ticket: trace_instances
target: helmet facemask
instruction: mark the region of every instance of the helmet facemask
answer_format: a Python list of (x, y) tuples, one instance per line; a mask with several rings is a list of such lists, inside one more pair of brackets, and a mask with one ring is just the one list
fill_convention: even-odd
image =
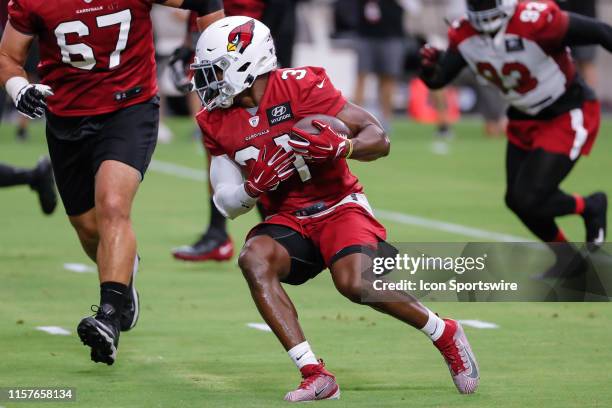
[(227, 108), (232, 105), (235, 94), (233, 89), (224, 79), (226, 70), (230, 67), (230, 63), (225, 56), (223, 56), (213, 61), (209, 61), (195, 62), (190, 66), (194, 73), (192, 82), (193, 88), (198, 95), (202, 103), (203, 107), (210, 111), (218, 107)]
[(468, 0), (468, 18), (471, 24), (477, 31), (490, 34), (499, 31), (506, 22), (512, 15), (516, 6), (516, 0)]

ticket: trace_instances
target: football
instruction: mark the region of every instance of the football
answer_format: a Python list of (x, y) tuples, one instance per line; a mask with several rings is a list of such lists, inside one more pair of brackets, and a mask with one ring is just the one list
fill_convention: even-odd
[[(313, 120), (318, 120), (325, 123), (330, 125), (335, 131), (349, 138), (353, 137), (352, 133), (346, 124), (342, 121), (336, 117), (331, 116), (322, 114), (317, 114), (305, 117), (296, 123), (294, 127), (305, 131), (312, 134), (319, 134), (319, 130), (311, 124)], [(291, 134), (292, 138), (296, 138), (298, 136)]]

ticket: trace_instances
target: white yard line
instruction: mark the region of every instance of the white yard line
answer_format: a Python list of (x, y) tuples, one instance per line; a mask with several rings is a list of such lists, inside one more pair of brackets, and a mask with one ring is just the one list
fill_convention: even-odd
[(272, 332), (272, 330), (267, 324), (263, 323), (247, 323), (246, 326), (247, 326), (254, 329), (266, 332)]
[(483, 321), (477, 320), (473, 320), (467, 319), (469, 320), (458, 320), (458, 322), (462, 324), (464, 326), (468, 326), (473, 328), (482, 329), (496, 329), (500, 327), (500, 326), (494, 323), (490, 322)]
[(76, 273), (95, 273), (97, 268), (93, 265), (89, 265), (78, 263), (64, 263), (63, 266), (65, 270), (70, 271)]
[(154, 171), (160, 173), (186, 179), (197, 181), (207, 181), (207, 172), (203, 169), (196, 169), (180, 165), (174, 163), (161, 161), (157, 160), (153, 160), (150, 164), (149, 169)]
[(423, 228), (436, 230), (483, 240), (503, 242), (534, 242), (528, 238), (490, 231), (452, 223), (431, 219), (423, 217), (386, 210), (375, 209), (376, 216), (383, 219), (408, 225), (418, 226)]
[[(438, 220), (431, 219), (419, 216), (381, 209), (378, 209), (374, 211), (379, 218), (403, 224), (421, 227), (477, 239), (490, 241), (503, 242), (535, 242), (527, 238), (501, 233), (471, 227)], [(150, 169), (156, 172), (181, 178), (197, 181), (207, 181), (207, 174), (204, 170), (200, 170), (172, 163), (155, 160), (151, 162)]]
[(70, 331), (58, 326), (40, 326), (36, 327), (36, 330), (42, 331), (53, 335), (71, 335)]

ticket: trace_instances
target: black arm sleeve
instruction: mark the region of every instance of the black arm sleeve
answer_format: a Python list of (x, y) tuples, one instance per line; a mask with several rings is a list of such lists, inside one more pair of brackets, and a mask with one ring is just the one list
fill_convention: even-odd
[(423, 68), (421, 71), (420, 77), (430, 89), (439, 89), (444, 87), (457, 77), (462, 70), (467, 64), (460, 52), (453, 50), (448, 50), (441, 55), (435, 67), (431, 68)]
[(569, 23), (567, 32), (562, 44), (569, 46), (592, 45), (600, 45), (612, 53), (612, 26), (593, 18), (588, 17), (573, 13), (569, 13)]
[(199, 16), (203, 16), (223, 9), (223, 5), (222, 0), (184, 0), (180, 8), (197, 12)]

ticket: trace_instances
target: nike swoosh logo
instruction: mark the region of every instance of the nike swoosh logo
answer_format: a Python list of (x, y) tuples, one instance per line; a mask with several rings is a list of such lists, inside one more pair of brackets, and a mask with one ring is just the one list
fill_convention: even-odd
[(333, 150), (333, 146), (331, 146), (331, 143), (328, 147), (320, 146), (318, 147), (324, 150), (330, 151)]
[(327, 385), (320, 390), (318, 391), (315, 390), (315, 398), (316, 398), (322, 393), (329, 387), (329, 382)]
[(466, 350), (466, 351), (471, 368), (470, 375), (469, 373), (468, 377), (473, 379), (477, 379), (479, 375), (478, 371), (477, 366), (470, 352)]
[(263, 174), (263, 171), (261, 174), (254, 179), (255, 183), (259, 183), (260, 180)]
[(437, 331), (439, 323), (437, 322), (436, 321), (436, 326), (432, 332), (430, 333), (429, 334), (430, 337), (434, 335), (433, 334)]
[(298, 361), (309, 352), (304, 352), (304, 353), (295, 359)]
[(326, 81), (326, 77), (321, 83), (316, 85), (319, 89), (322, 89)]

